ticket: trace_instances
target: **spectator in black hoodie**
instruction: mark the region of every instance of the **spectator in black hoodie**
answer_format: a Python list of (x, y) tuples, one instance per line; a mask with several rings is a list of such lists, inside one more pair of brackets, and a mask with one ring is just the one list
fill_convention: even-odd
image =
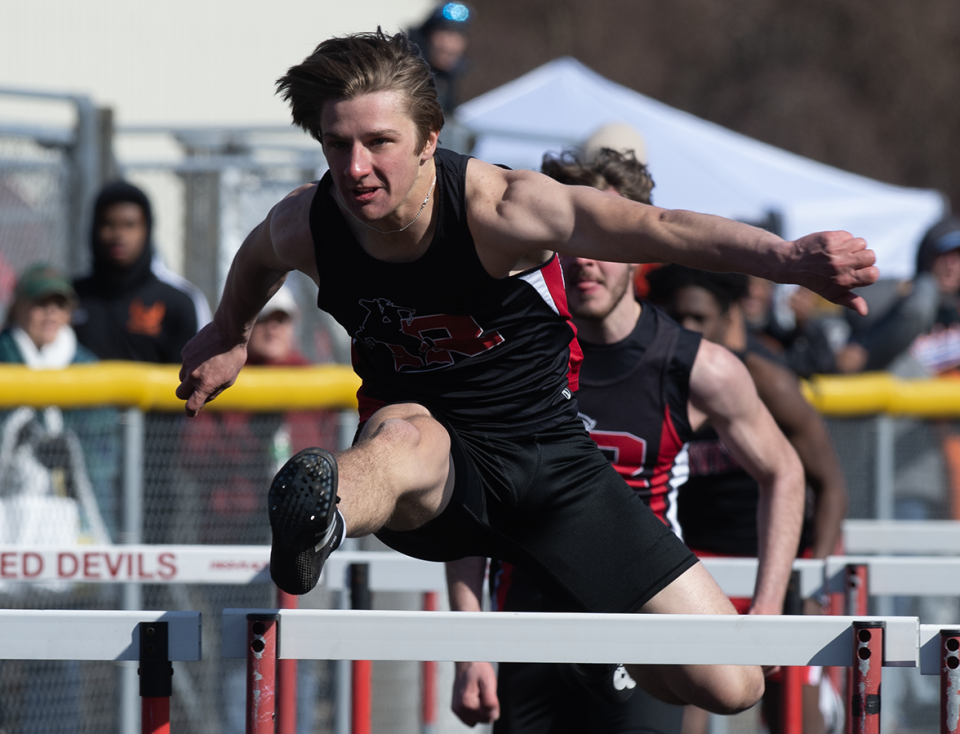
[(74, 284), (80, 303), (74, 318), (74, 326), (79, 342), (101, 359), (164, 363), (181, 363), (180, 350), (211, 317), (208, 305), (199, 289), (170, 271), (155, 257), (151, 238), (153, 221), (150, 203), (143, 190), (127, 182), (117, 181), (106, 185), (99, 194), (95, 204), (91, 236), (93, 273)]

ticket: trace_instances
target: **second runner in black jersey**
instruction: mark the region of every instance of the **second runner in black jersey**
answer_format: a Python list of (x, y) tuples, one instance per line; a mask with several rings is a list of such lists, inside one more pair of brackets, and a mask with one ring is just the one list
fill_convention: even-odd
[[(688, 414), (690, 372), (701, 341), (700, 335), (681, 328), (659, 308), (645, 303), (633, 332), (617, 344), (603, 345), (580, 341), (584, 354), (578, 397), (581, 418), (591, 437), (618, 472), (660, 519), (679, 536), (680, 531), (676, 521), (676, 497), (678, 488), (687, 478), (686, 442), (692, 437)], [(532, 611), (540, 609), (539, 592), (512, 565), (494, 561), (491, 570), (491, 595), (496, 609), (504, 611)]]

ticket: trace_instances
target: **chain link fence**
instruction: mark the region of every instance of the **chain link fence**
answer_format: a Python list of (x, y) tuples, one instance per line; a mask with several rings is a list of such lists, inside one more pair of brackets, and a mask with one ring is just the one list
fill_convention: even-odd
[(68, 261), (69, 242), (65, 212), (69, 210), (69, 188), (70, 173), (68, 163), (62, 150), (42, 145), (39, 141), (26, 137), (0, 133), (0, 321), (4, 321), (6, 310), (11, 304), (16, 275), (32, 263), (40, 261), (62, 264)]

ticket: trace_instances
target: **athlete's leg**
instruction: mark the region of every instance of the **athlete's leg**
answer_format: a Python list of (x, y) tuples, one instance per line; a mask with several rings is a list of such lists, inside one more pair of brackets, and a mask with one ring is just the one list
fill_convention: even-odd
[(608, 703), (591, 696), (585, 703), (588, 712), (589, 728), (577, 734), (681, 734), (681, 728), (685, 707), (669, 704), (659, 700), (638, 687), (629, 699), (620, 703)]
[(340, 499), (339, 508), (345, 518), (348, 536), (358, 537), (370, 534), (384, 527), (397, 531), (404, 531), (416, 528), (437, 516), (446, 506), (452, 494), (455, 476), (450, 451), (450, 437), (443, 425), (433, 418), (426, 408), (417, 404), (394, 404), (377, 411), (365, 425), (356, 444), (351, 448), (336, 455), (339, 473), (338, 492)]
[(497, 690), (500, 703), (500, 716), (493, 726), (493, 734), (586, 734), (588, 730), (583, 700), (588, 694), (581, 690), (575, 690), (559, 675), (556, 665), (545, 663), (501, 663), (498, 670)]
[(356, 445), (335, 457), (322, 449), (305, 449), (290, 459), (278, 473), (270, 487), (268, 503), (272, 535), (270, 571), (276, 586), (291, 594), (305, 594), (316, 585), (326, 558), (340, 543), (345, 530), (356, 538), (387, 527), (394, 530), (412, 530), (437, 516), (447, 506), (453, 491), (454, 477), (449, 434), (422, 405), (398, 404), (381, 409), (367, 422)]
[[(760, 666), (706, 665), (658, 666), (628, 666), (631, 673), (640, 685), (653, 695), (669, 703), (681, 704), (690, 703), (715, 713), (730, 714), (745, 710), (758, 702), (764, 691), (763, 675)], [(645, 613), (688, 614), (736, 614), (736, 610), (704, 567), (697, 563), (649, 600), (639, 611)]]
[[(820, 684), (810, 685), (806, 680), (802, 688), (802, 710), (803, 734), (825, 734), (825, 722), (820, 706)], [(781, 712), (782, 694), (782, 681), (767, 681), (767, 689), (763, 699), (763, 710), (769, 731), (773, 734), (779, 734), (782, 730)]]

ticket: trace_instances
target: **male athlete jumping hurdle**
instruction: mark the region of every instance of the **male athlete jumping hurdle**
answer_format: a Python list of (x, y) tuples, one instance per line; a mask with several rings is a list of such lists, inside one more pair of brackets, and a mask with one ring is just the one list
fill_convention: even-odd
[[(318, 283), (318, 306), (332, 314), (353, 337), (362, 429), (354, 447), (335, 456), (317, 448), (297, 455), (276, 475), (268, 499), (273, 538), (271, 571), (278, 587), (303, 594), (316, 584), (323, 562), (344, 536), (375, 535), (397, 551), (436, 562), (472, 556), (500, 557), (523, 569), (557, 609), (572, 611), (734, 614), (732, 606), (701, 564), (633, 493), (589, 438), (577, 417), (576, 376), (580, 353), (568, 315), (557, 253), (616, 262), (672, 261), (713, 270), (749, 272), (778, 282), (797, 282), (838, 303), (866, 312), (865, 303), (850, 291), (878, 279), (873, 254), (862, 240), (844, 232), (815, 233), (790, 243), (759, 229), (716, 217), (652, 207), (586, 188), (564, 186), (532, 171), (510, 171), (437, 147), (443, 119), (427, 64), (404, 36), (377, 32), (327, 40), (277, 82), (296, 122), (321, 143), (330, 168), (321, 181), (300, 187), (276, 205), (246, 239), (234, 259), (215, 318), (185, 347), (178, 394), (190, 416), (234, 382), (245, 360), (247, 340), (260, 309), (294, 268)], [(763, 693), (763, 675), (757, 666), (644, 666), (630, 668), (638, 683), (663, 700), (730, 714), (753, 705)]]

